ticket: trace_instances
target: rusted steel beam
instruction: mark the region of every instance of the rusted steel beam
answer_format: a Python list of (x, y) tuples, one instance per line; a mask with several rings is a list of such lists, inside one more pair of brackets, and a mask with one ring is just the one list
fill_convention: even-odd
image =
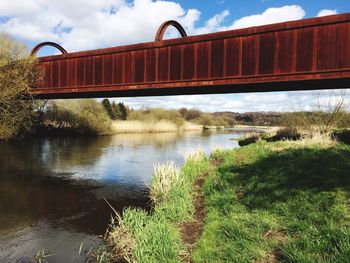
[[(155, 42), (145, 43), (58, 55), (39, 58), (39, 63), (45, 70), (44, 79), (40, 85), (32, 89), (33, 94), (40, 98), (116, 97), (127, 96), (152, 96), (190, 94), (205, 94), (224, 93), (305, 90), (333, 88), (350, 88), (350, 13), (309, 19), (248, 28), (188, 37), (182, 27), (174, 21), (163, 24), (158, 31)], [(161, 40), (168, 25), (176, 26), (183, 37), (177, 39)]]

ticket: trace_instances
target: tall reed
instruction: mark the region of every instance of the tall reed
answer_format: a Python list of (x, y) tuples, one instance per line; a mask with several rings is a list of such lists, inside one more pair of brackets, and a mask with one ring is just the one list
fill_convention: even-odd
[(175, 123), (168, 120), (149, 121), (131, 120), (126, 121), (117, 121), (113, 122), (112, 127), (112, 133), (146, 133), (169, 132), (186, 131), (201, 130), (202, 126), (189, 123), (183, 123), (180, 127)]
[(173, 162), (168, 162), (164, 164), (158, 163), (154, 165), (154, 175), (149, 189), (150, 193), (151, 200), (156, 204), (166, 200), (172, 187), (176, 184), (180, 184), (183, 179), (180, 175), (180, 172)]

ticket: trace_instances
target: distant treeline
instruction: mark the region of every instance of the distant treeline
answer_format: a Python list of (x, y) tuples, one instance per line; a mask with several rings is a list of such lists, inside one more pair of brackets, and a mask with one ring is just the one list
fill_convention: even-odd
[[(285, 126), (303, 128), (307, 129), (313, 126), (317, 126), (326, 131), (331, 129), (344, 128), (350, 127), (350, 113), (345, 111), (320, 112), (291, 112), (287, 113), (273, 112), (251, 112), (247, 113), (223, 112), (208, 113), (195, 109), (189, 109), (185, 108), (170, 110), (159, 108), (149, 108), (133, 109), (120, 102), (111, 101), (107, 99), (100, 101), (93, 99), (85, 99), (83, 100), (66, 100), (46, 101), (36, 102), (35, 107), (30, 108), (26, 114), (28, 120), (25, 124), (26, 130), (19, 125), (11, 137), (24, 137), (29, 134), (66, 136), (84, 134), (96, 135), (117, 133), (123, 130), (145, 132), (197, 130), (203, 128), (224, 127), (228, 128), (237, 125), (264, 126)], [(0, 138), (8, 138), (11, 136), (4, 136), (0, 128)]]
[[(56, 134), (60, 135), (71, 134), (108, 134), (116, 132), (119, 128), (116, 126), (131, 124), (135, 125), (135, 120), (139, 126), (143, 123), (148, 125), (147, 131), (149, 124), (156, 125), (165, 125), (170, 126), (164, 130), (181, 130), (190, 123), (207, 127), (224, 127), (228, 128), (237, 125), (266, 126), (283, 126), (307, 128), (314, 125), (320, 127), (324, 130), (331, 128), (339, 128), (350, 127), (350, 113), (346, 112), (291, 112), (287, 113), (273, 112), (252, 112), (246, 113), (224, 112), (207, 113), (196, 109), (191, 109), (183, 108), (176, 110), (171, 110), (159, 108), (149, 108), (133, 109), (122, 103), (105, 99), (100, 102), (93, 99), (83, 100), (67, 100), (51, 101), (41, 108), (40, 119), (37, 123), (36, 130), (44, 134)], [(163, 130), (160, 126), (155, 130)]]
[(178, 110), (169, 110), (157, 108), (145, 108), (137, 110), (129, 108), (122, 103), (110, 102), (107, 98), (101, 102), (112, 120), (167, 120), (172, 121), (180, 125), (185, 121), (186, 121), (205, 126), (215, 126), (232, 127), (236, 125), (269, 126), (305, 126), (314, 125), (318, 126), (322, 125), (335, 126), (341, 128), (350, 127), (350, 113), (343, 110), (336, 111), (334, 110), (328, 112), (322, 111), (309, 111), (287, 112), (254, 112), (240, 113), (227, 111), (223, 112), (208, 113), (195, 109), (182, 108)]
[(350, 113), (345, 111), (336, 112), (312, 111), (300, 111), (296, 112), (249, 112), (245, 113), (225, 112), (216, 112), (212, 114), (216, 117), (224, 118), (229, 120), (235, 124), (262, 126), (308, 126), (313, 125), (317, 126), (322, 125), (327, 125), (334, 126), (338, 128), (345, 128), (350, 127)]

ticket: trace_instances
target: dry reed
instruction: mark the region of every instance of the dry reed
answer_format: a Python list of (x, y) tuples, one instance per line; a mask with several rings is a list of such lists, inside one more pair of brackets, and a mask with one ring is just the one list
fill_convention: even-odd
[(205, 156), (204, 151), (199, 148), (192, 150), (186, 150), (184, 154), (184, 157), (186, 161), (198, 161), (202, 160)]
[(180, 126), (178, 126), (174, 123), (170, 121), (165, 120), (155, 121), (148, 121), (150, 122), (135, 120), (129, 120), (127, 121), (117, 121), (113, 122), (112, 127), (112, 133), (146, 133), (167, 132), (190, 131), (196, 130), (200, 130), (203, 128), (199, 125), (196, 125), (191, 123), (187, 123), (187, 122)]
[(154, 165), (154, 174), (152, 183), (150, 186), (150, 196), (153, 202), (157, 204), (167, 199), (169, 193), (174, 184), (181, 182), (180, 172), (173, 162), (168, 162), (164, 164), (158, 163)]
[(123, 222), (122, 217), (117, 213), (115, 217), (112, 217), (110, 227), (107, 231), (105, 235), (105, 239), (109, 245), (111, 251), (116, 258), (125, 260), (128, 262), (133, 262), (133, 252), (135, 248), (135, 241), (127, 226)]
[(336, 141), (333, 136), (329, 133), (324, 133), (317, 131), (313, 131), (315, 132), (309, 132), (308, 134), (304, 134), (302, 138), (298, 140), (284, 140), (284, 144), (279, 144), (279, 143), (272, 146), (272, 150), (275, 151), (283, 151), (288, 149), (305, 148), (320, 148), (325, 149), (333, 147), (336, 143)]

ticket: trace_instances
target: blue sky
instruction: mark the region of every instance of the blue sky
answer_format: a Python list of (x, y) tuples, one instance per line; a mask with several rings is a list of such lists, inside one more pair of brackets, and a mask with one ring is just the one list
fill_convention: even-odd
[[(189, 35), (193, 35), (252, 26), (340, 13), (350, 12), (350, 0), (342, 0), (293, 1), (285, 0), (252, 0), (248, 1), (228, 0), (195, 0), (191, 1), (177, 0), (159, 1), (143, 0), (38, 0), (0, 0), (0, 31), (11, 35), (15, 38), (26, 43), (31, 48), (42, 41), (53, 41), (59, 43), (70, 52), (143, 42), (152, 41), (159, 25), (165, 20), (174, 19), (179, 21), (185, 28)], [(283, 111), (307, 109), (313, 109), (316, 100), (323, 96), (324, 102), (329, 96), (327, 92), (280, 92), (278, 93), (260, 93), (229, 95), (211, 95), (135, 98), (117, 99), (135, 108), (160, 106), (169, 108), (194, 107), (206, 111), (214, 111), (227, 110), (243, 112), (248, 111), (269, 111), (278, 110)], [(56, 54), (55, 50), (44, 48), (39, 55)], [(168, 31), (168, 37), (176, 37), (176, 31)], [(332, 92), (334, 98), (339, 95)]]
[(210, 18), (214, 14), (218, 13), (225, 9), (229, 10), (231, 14), (229, 19), (238, 19), (242, 17), (258, 13), (261, 13), (268, 8), (273, 7), (279, 7), (289, 5), (299, 5), (305, 9), (306, 13), (306, 17), (313, 17), (317, 16), (318, 12), (323, 9), (327, 9), (336, 10), (340, 13), (350, 12), (350, 0), (315, 0), (300, 1), (278, 0), (251, 0), (247, 1), (227, 0), (193, 0), (191, 1), (179, 1), (183, 7), (187, 9), (192, 8), (200, 8), (203, 13), (203, 20)]

